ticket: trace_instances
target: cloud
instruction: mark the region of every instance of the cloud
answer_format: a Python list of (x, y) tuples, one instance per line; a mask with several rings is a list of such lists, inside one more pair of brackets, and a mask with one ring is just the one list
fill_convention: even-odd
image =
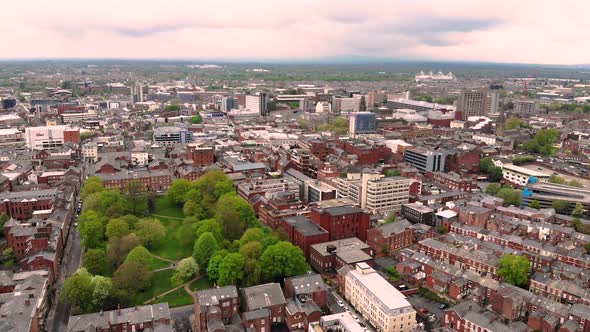
[[(3, 35), (3, 42), (9, 46), (0, 53), (0, 58), (44, 57), (179, 58), (237, 59), (242, 58), (311, 58), (350, 55), (426, 59), (546, 63), (584, 63), (590, 51), (590, 44), (584, 43), (590, 23), (585, 16), (590, 9), (590, 1), (561, 0), (560, 6), (568, 11), (556, 11), (548, 0), (497, 0), (493, 2), (466, 0), (363, 0), (301, 0), (297, 3), (265, 0), (236, 1), (232, 0), (166, 0), (165, 5), (144, 0), (102, 0), (100, 7), (76, 0), (20, 0), (3, 3), (3, 11), (23, 13), (27, 15), (6, 15), (0, 22), (0, 29), (11, 32)], [(547, 22), (551, 22), (551, 29), (547, 29)]]

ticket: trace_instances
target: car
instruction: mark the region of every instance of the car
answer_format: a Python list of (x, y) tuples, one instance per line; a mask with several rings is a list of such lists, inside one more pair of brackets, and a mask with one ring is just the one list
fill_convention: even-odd
[(439, 309), (444, 310), (446, 307), (447, 309), (447, 305), (443, 303), (439, 305)]
[(345, 312), (346, 311), (350, 311), (351, 310), (347, 307), (344, 307)]
[(359, 319), (357, 315), (356, 314), (352, 314), (352, 317), (356, 320), (358, 321)]
[(344, 305), (344, 303), (342, 301), (338, 300), (337, 302), (338, 306), (343, 307)]
[(364, 328), (367, 326), (363, 323), (361, 322), (357, 323), (362, 327)]
[(404, 284), (397, 286), (398, 289), (404, 291), (402, 290), (406, 290), (409, 288)]
[(421, 308), (420, 311), (424, 314), (428, 314), (429, 312), (430, 311), (426, 308)]
[(77, 227), (78, 225), (77, 221), (75, 224), (74, 222), (74, 227)]

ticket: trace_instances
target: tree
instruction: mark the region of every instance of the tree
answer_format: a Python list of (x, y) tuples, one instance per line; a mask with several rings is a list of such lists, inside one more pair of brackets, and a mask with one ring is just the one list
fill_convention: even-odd
[(191, 200), (184, 202), (183, 208), (183, 212), (185, 216), (193, 216), (202, 217), (203, 213), (203, 209), (202, 208), (199, 204), (192, 200)]
[(390, 281), (394, 282), (398, 280), (399, 280), (400, 276), (399, 271), (398, 273), (397, 269), (395, 265), (393, 266), (389, 266), (391, 267), (387, 268), (389, 279)]
[(179, 111), (181, 107), (179, 105), (175, 104), (170, 104), (172, 105), (167, 105), (164, 109), (165, 112), (177, 112)]
[(229, 253), (222, 259), (219, 265), (218, 272), (219, 276), (218, 281), (219, 286), (234, 285), (240, 285), (243, 280), (245, 276), (244, 271), (245, 258), (242, 254), (238, 253)]
[(94, 288), (91, 275), (85, 268), (80, 269), (70, 277), (65, 280), (61, 296), (63, 301), (73, 306), (73, 314), (85, 313), (92, 310), (92, 304)]
[(549, 129), (543, 129), (538, 131), (533, 139), (523, 143), (523, 148), (526, 150), (537, 153), (547, 156), (551, 155), (557, 150), (554, 146), (559, 140), (559, 132), (554, 127)]
[(112, 279), (114, 287), (119, 291), (123, 291), (123, 296), (128, 295), (133, 296), (138, 292), (146, 289), (150, 287), (152, 273), (144, 266), (136, 262), (129, 262), (121, 265), (115, 272)]
[(582, 216), (585, 210), (583, 203), (577, 202), (572, 212), (572, 216)]
[(265, 236), (265, 235), (261, 228), (255, 227), (253, 227), (246, 230), (240, 239), (240, 246), (242, 246), (251, 242), (260, 242)]
[(164, 238), (166, 234), (166, 230), (159, 220), (152, 218), (145, 218), (140, 220), (137, 224), (136, 229), (136, 233), (142, 244), (147, 248), (151, 248), (160, 242)]
[[(0, 229), (3, 229), (5, 224), (9, 219), (10, 221), (10, 216), (5, 213), (1, 213), (3, 214), (0, 214)], [(0, 233), (1, 236), (4, 233)]]
[(281, 280), (285, 277), (304, 274), (310, 269), (306, 262), (303, 253), (301, 249), (286, 241), (282, 241), (267, 248), (263, 253), (260, 259), (260, 262), (262, 266), (262, 274), (265, 280), (271, 281), (272, 280), (277, 281)]
[[(244, 270), (245, 278), (243, 282), (245, 286), (252, 286), (257, 285), (260, 283), (262, 272), (262, 268), (260, 262), (256, 259), (251, 259), (246, 257), (244, 264)], [(256, 244), (256, 242), (252, 242), (247, 245)]]
[(232, 240), (240, 238), (248, 226), (251, 227), (258, 225), (254, 210), (250, 204), (241, 197), (233, 193), (221, 196), (221, 197), (217, 203), (215, 218), (223, 226), (226, 238)]
[(220, 223), (213, 219), (207, 219), (201, 221), (197, 223), (195, 233), (197, 239), (204, 233), (209, 232), (213, 234), (218, 243), (222, 242), (224, 238), (223, 233), (223, 228)]
[(508, 254), (501, 257), (499, 262), (500, 267), (498, 271), (498, 275), (506, 282), (516, 286), (523, 286), (527, 284), (529, 279), (529, 275), (531, 268), (528, 258), (524, 256), (520, 256), (512, 254)]
[(193, 257), (189, 257), (181, 260), (178, 265), (171, 279), (172, 283), (176, 285), (180, 285), (185, 283), (194, 278), (197, 274), (199, 270), (199, 266)]
[(244, 255), (247, 259), (258, 260), (262, 254), (263, 252), (263, 247), (261, 243), (262, 242), (250, 242), (240, 247), (239, 252)]
[(118, 218), (124, 221), (128, 224), (130, 230), (136, 229), (135, 228), (140, 219), (136, 216), (134, 215), (128, 214)]
[(103, 308), (108, 299), (110, 298), (113, 290), (113, 284), (111, 278), (105, 277), (100, 275), (96, 275), (92, 277), (91, 281), (93, 289), (92, 296), (93, 312)]
[(99, 177), (95, 176), (88, 178), (83, 186), (81, 196), (82, 200), (85, 200), (86, 197), (92, 194), (103, 191), (104, 190), (104, 186), (103, 182)]
[(221, 250), (219, 251), (213, 255), (209, 261), (207, 269), (207, 273), (210, 279), (214, 280), (218, 280), (219, 278), (219, 269), (220, 265), (224, 258), (228, 253), (226, 250)]
[(565, 184), (566, 180), (563, 178), (559, 176), (555, 175), (551, 175), (548, 181), (552, 183), (559, 184)]
[(127, 256), (130, 251), (136, 247), (140, 245), (140, 241), (138, 237), (133, 233), (116, 240), (110, 241), (107, 247), (107, 256), (109, 260), (114, 267), (119, 266), (124, 260)]
[(198, 265), (204, 270), (208, 268), (209, 261), (215, 252), (219, 249), (219, 245), (214, 235), (210, 232), (205, 232), (198, 238), (194, 245), (193, 257)]
[(183, 179), (178, 179), (173, 181), (169, 188), (167, 192), (167, 197), (173, 202), (177, 204), (181, 204), (185, 202), (184, 195), (185, 197), (186, 193), (192, 189), (193, 185), (189, 180)]
[(132, 211), (133, 214), (143, 213), (147, 212), (148, 208), (148, 200), (142, 184), (138, 179), (133, 179), (133, 180), (126, 182), (124, 192), (128, 208)]
[(397, 221), (397, 216), (395, 214), (391, 213), (384, 221), (384, 224), (387, 224), (392, 223)]
[(127, 235), (130, 233), (129, 226), (127, 222), (120, 218), (116, 218), (118, 219), (111, 219), (108, 223), (106, 227), (106, 235), (109, 240), (117, 239)]
[(552, 202), (552, 207), (559, 213), (567, 213), (569, 210), (571, 206), (570, 202), (565, 201), (561, 200), (557, 200)]
[(103, 244), (104, 232), (103, 222), (97, 219), (94, 219), (86, 221), (80, 223), (79, 231), (82, 238), (82, 243), (84, 247), (89, 248), (97, 248)]
[(16, 263), (16, 257), (13, 249), (11, 248), (7, 248), (3, 250), (2, 255), (2, 263), (3, 263), (5, 267), (9, 268), (13, 267)]
[(540, 202), (537, 200), (532, 200), (529, 205), (530, 208), (539, 209), (541, 208)]
[(387, 171), (386, 171), (384, 175), (387, 177), (391, 177), (400, 176), (401, 174), (402, 173), (398, 170), (389, 170)]
[(580, 188), (583, 187), (583, 184), (578, 181), (574, 179), (570, 180), (567, 184), (571, 186)]
[(106, 216), (113, 218), (117, 218), (124, 214), (124, 208), (125, 200), (118, 190), (103, 190), (103, 191), (94, 193), (87, 196), (84, 201), (83, 210), (88, 213), (91, 210)]
[(589, 242), (587, 243), (586, 243), (584, 247), (586, 250), (587, 254), (590, 254), (590, 242)]
[(519, 207), (522, 203), (522, 193), (520, 190), (514, 189), (510, 187), (502, 187), (495, 196), (502, 198), (504, 201), (504, 205), (507, 206), (513, 205)]
[(499, 167), (495, 166), (495, 164), (491, 158), (490, 157), (486, 157), (480, 160), (480, 170), (484, 173), (488, 175), (488, 177), (489, 181), (496, 182), (500, 181), (502, 178), (502, 169)]
[(90, 274), (95, 275), (106, 275), (108, 272), (108, 264), (106, 255), (104, 249), (90, 249), (86, 251), (83, 257), (83, 266)]
[(152, 260), (153, 259), (151, 254), (145, 247), (141, 246), (137, 246), (131, 250), (127, 256), (124, 261), (124, 263), (128, 263), (133, 262), (138, 263), (142, 265), (147, 268)]
[(514, 116), (510, 116), (506, 121), (506, 128), (507, 130), (511, 130), (520, 128), (523, 124), (523, 121), (518, 118)]
[(196, 115), (192, 117), (191, 118), (190, 122), (192, 123), (190, 124), (198, 124), (202, 123), (202, 118), (201, 116), (197, 114), (198, 115)]
[(501, 188), (499, 184), (497, 183), (491, 183), (487, 186), (486, 191), (486, 193), (491, 195), (495, 195), (499, 192)]

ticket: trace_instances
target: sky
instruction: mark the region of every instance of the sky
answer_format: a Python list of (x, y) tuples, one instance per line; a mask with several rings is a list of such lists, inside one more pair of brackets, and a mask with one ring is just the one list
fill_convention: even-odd
[(590, 0), (485, 0), (262, 0), (109, 0), (91, 1), (69, 0), (3, 0), (0, 21), (3, 45), (0, 49), (0, 59), (80, 58), (153, 59), (202, 59), (223, 61), (245, 59), (290, 61), (331, 57), (361, 56), (407, 60), (468, 61), (556, 64), (590, 64), (589, 18)]

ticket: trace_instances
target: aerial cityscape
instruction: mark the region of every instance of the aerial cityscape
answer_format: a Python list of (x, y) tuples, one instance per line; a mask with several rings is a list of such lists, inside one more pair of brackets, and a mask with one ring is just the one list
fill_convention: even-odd
[[(192, 4), (178, 0), (152, 7), (151, 1), (100, 2), (93, 17), (81, 18), (89, 5), (25, 0), (4, 5), (6, 12), (31, 10), (28, 24), (7, 15), (0, 24), (8, 32), (0, 58), (0, 332), (131, 332), (308, 332), (590, 332), (590, 67), (588, 43), (581, 42), (590, 28), (586, 14), (590, 3), (564, 1), (572, 15), (558, 14), (543, 1), (510, 3), (510, 12), (498, 13), (498, 6), (464, 1), (384, 2), (354, 3), (329, 1), (290, 3), (255, 0), (248, 5), (226, 1)], [(552, 19), (552, 32), (539, 21)]]

